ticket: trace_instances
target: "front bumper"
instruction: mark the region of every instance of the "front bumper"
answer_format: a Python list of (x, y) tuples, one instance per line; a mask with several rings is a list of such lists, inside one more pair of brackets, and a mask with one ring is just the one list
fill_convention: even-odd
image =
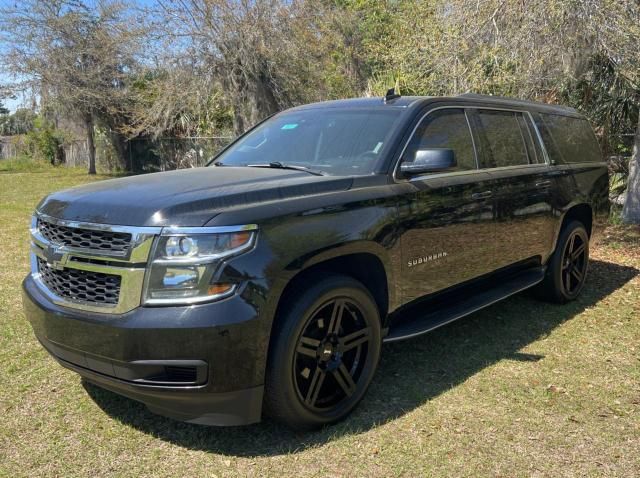
[[(265, 296), (260, 282), (249, 282), (241, 293), (216, 303), (181, 307), (141, 307), (120, 315), (92, 314), (58, 306), (50, 301), (29, 275), (23, 282), (23, 301), (25, 313), (39, 341), (59, 363), (100, 386), (143, 403), (153, 412), (188, 422), (211, 425), (242, 425), (259, 421), (261, 415), (264, 375), (268, 345), (270, 322), (260, 316)], [(192, 372), (184, 376), (164, 372), (170, 370), (184, 370)]]

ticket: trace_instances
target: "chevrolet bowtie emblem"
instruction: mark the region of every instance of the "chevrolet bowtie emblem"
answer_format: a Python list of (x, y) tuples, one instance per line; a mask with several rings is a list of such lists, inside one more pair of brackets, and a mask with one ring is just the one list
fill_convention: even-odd
[(47, 264), (51, 267), (58, 270), (62, 270), (66, 264), (68, 260), (68, 254), (64, 252), (57, 246), (50, 245), (43, 250), (46, 260)]

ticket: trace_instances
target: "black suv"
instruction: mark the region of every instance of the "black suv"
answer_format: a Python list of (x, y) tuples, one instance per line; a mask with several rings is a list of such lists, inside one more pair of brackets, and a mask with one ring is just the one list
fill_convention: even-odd
[(542, 297), (562, 304), (577, 297), (586, 279), (590, 239), (599, 219), (608, 215), (608, 173), (589, 122), (573, 109), (501, 98), (467, 95), (449, 98), (388, 96), (383, 98), (356, 99), (312, 104), (284, 111), (256, 126), (225, 149), (207, 167), (124, 178), (95, 183), (52, 194), (39, 203), (31, 225), (32, 270), (23, 283), (25, 311), (41, 344), (63, 365), (93, 383), (146, 404), (152, 412), (199, 424), (234, 425), (259, 421), (263, 411), (294, 428), (307, 429), (338, 421), (355, 408), (373, 378), (383, 343), (415, 337), (534, 285)]

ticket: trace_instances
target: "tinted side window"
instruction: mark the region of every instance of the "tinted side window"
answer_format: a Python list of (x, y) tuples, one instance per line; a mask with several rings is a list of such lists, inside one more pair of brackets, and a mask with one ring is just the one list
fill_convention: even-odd
[(550, 160), (551, 164), (560, 164), (565, 163), (556, 144), (555, 141), (551, 135), (549, 130), (545, 124), (542, 117), (540, 113), (533, 113), (535, 124), (539, 132)]
[(529, 157), (525, 140), (527, 132), (520, 128), (525, 123), (519, 120), (523, 114), (516, 112), (489, 110), (478, 110), (478, 122), (480, 129), (480, 133), (485, 139), (486, 146), (485, 151), (484, 166), (491, 168), (529, 164)]
[(544, 113), (540, 115), (536, 122), (552, 159), (557, 163), (599, 162), (603, 161), (600, 148), (590, 125), (586, 119)]
[(469, 126), (463, 109), (444, 109), (435, 111), (422, 120), (410, 142), (403, 158), (404, 161), (413, 161), (417, 149), (438, 148), (447, 148), (453, 150), (457, 164), (456, 170), (465, 170), (476, 169), (475, 155)]

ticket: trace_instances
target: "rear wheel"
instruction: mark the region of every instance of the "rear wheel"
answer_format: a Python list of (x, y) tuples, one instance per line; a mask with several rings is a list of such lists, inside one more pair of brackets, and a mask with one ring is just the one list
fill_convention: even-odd
[(539, 289), (539, 295), (543, 298), (558, 303), (565, 303), (577, 298), (585, 283), (587, 272), (589, 256), (589, 237), (583, 224), (578, 221), (572, 221), (564, 227), (559, 237), (555, 252), (549, 262), (546, 276)]
[(376, 370), (381, 348), (380, 314), (375, 302), (366, 288), (356, 280), (345, 276), (332, 276), (311, 287), (286, 304), (274, 332), (270, 350), (270, 358), (267, 371), (265, 403), (267, 411), (271, 416), (295, 429), (308, 430), (341, 420), (348, 415), (363, 397)]

